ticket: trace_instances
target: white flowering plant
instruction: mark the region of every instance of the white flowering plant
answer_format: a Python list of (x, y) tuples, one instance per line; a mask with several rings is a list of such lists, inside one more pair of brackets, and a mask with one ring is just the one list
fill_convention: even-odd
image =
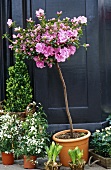
[(33, 114), (28, 114), (25, 120), (26, 121), (21, 121), (21, 133), (19, 135), (18, 149), (16, 151), (16, 156), (24, 155), (29, 156), (44, 156), (45, 152), (45, 148), (47, 145), (49, 141), (49, 136), (47, 132), (47, 128), (48, 126), (46, 118), (46, 114), (44, 112), (42, 105), (39, 103), (37, 107), (37, 111)]
[(18, 137), (20, 128), (19, 124), (20, 122), (18, 118), (17, 119), (17, 115), (10, 115), (8, 112), (7, 114), (1, 115), (0, 118), (0, 150), (1, 152), (10, 153), (14, 153), (17, 147), (18, 143)]
[(111, 126), (107, 127), (106, 128), (101, 130), (102, 131), (98, 130), (95, 130), (97, 131), (93, 133), (92, 136), (90, 143), (92, 149), (93, 147), (94, 151), (94, 152), (102, 156), (107, 157), (111, 157)]

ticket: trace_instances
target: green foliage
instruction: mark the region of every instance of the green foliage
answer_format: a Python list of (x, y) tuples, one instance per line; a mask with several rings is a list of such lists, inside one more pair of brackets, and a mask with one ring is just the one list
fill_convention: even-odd
[(98, 130), (95, 130), (97, 131), (93, 133), (92, 136), (90, 144), (90, 147), (94, 149), (94, 152), (102, 156), (107, 157), (111, 157), (111, 126), (108, 127), (104, 128), (106, 129), (102, 129), (102, 131)]
[(17, 53), (15, 56), (16, 59), (15, 64), (14, 66), (10, 66), (8, 70), (9, 72), (9, 77), (6, 82), (6, 100), (4, 102), (4, 110), (8, 112), (20, 112), (25, 110), (27, 106), (32, 100), (32, 89), (30, 83), (30, 78), (28, 72), (27, 67), (23, 60), (21, 60), (21, 58)]
[(83, 149), (82, 151), (77, 147), (76, 146), (74, 150), (69, 149), (68, 152), (69, 155), (71, 159), (72, 163), (72, 164), (76, 165), (80, 165), (85, 163), (86, 162), (82, 159), (83, 153)]
[(59, 154), (62, 148), (62, 146), (58, 144), (55, 144), (54, 140), (50, 146), (50, 147), (47, 146), (46, 148), (46, 152), (48, 157), (48, 161), (47, 164), (50, 164), (52, 161), (53, 165), (56, 161), (57, 157)]

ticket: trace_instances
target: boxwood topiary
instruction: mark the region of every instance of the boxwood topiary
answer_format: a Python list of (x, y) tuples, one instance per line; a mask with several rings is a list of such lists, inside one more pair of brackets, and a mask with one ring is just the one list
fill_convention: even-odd
[(15, 62), (14, 66), (10, 66), (8, 69), (9, 74), (9, 78), (6, 81), (6, 100), (4, 100), (4, 110), (7, 112), (22, 112), (26, 109), (27, 105), (31, 102), (33, 97), (32, 93), (32, 89), (30, 80), (30, 76), (29, 76), (27, 67), (24, 61), (23, 59), (22, 61), (22, 56), (18, 55), (20, 54), (15, 54)]

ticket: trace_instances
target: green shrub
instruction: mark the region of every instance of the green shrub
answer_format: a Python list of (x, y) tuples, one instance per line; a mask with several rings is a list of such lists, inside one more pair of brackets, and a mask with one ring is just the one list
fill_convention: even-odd
[(25, 110), (27, 106), (32, 100), (32, 89), (30, 83), (30, 78), (29, 76), (27, 67), (25, 63), (21, 58), (22, 57), (18, 55), (20, 54), (15, 54), (15, 65), (8, 68), (9, 76), (9, 77), (6, 81), (6, 100), (4, 102), (4, 110), (8, 112), (21, 112)]
[(102, 156), (107, 157), (111, 157), (111, 126), (108, 127), (104, 128), (106, 129), (102, 129), (102, 131), (98, 130), (92, 134), (92, 138), (90, 144), (92, 149), (94, 149), (94, 152)]

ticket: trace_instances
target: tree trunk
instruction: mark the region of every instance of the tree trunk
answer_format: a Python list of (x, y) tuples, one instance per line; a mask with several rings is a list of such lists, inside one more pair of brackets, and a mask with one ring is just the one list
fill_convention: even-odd
[(62, 74), (61, 69), (58, 63), (56, 63), (56, 64), (59, 74), (62, 84), (64, 92), (64, 96), (65, 102), (66, 111), (68, 118), (70, 126), (70, 130), (71, 138), (73, 138), (73, 127), (71, 115), (69, 109), (68, 103), (67, 92), (66, 85)]

